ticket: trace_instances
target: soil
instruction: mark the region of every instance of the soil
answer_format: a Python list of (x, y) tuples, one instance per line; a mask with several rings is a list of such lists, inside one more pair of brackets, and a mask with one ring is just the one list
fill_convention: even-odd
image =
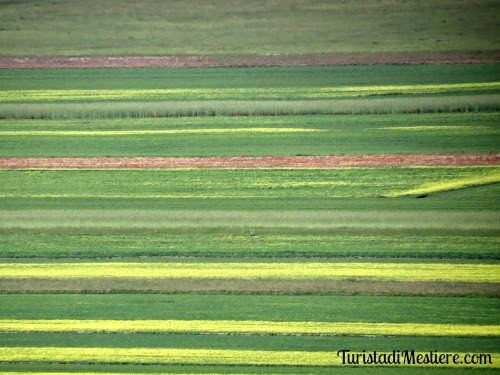
[(500, 165), (500, 153), (494, 153), (476, 154), (470, 153), (468, 154), (410, 154), (388, 155), (358, 155), (336, 156), (275, 156), (253, 157), (107, 157), (85, 158), (0, 158), (0, 168), (20, 169), (43, 168), (79, 168), (83, 169), (128, 168), (253, 168), (324, 168), (402, 166), (477, 166)]
[(439, 64), (462, 63), (485, 63), (500, 62), (500, 50), (492, 51), (462, 51), (376, 52), (338, 53), (280, 54), (273, 54), (259, 55), (255, 54), (237, 55), (226, 54), (216, 55), (186, 55), (164, 56), (140, 56), (136, 55), (124, 56), (20, 56), (16, 57), (0, 56), (0, 68), (77, 68), (150, 67), (206, 67), (231, 66), (235, 67), (256, 66), (301, 66), (344, 65), (402, 64)]

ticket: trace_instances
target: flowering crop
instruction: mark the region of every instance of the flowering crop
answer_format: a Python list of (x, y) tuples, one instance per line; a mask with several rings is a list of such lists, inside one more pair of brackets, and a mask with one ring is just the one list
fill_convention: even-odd
[(500, 82), (489, 82), (485, 83), (434, 84), (420, 85), (356, 86), (341, 87), (271, 88), (256, 88), (178, 89), (106, 90), (12, 90), (0, 91), (0, 102), (29, 102), (62, 101), (144, 100), (188, 100), (242, 100), (257, 99), (261, 100), (278, 99), (322, 99), (370, 96), (394, 94), (439, 94), (454, 93), (497, 92), (500, 88)]
[(76, 332), (99, 333), (139, 333), (151, 332), (158, 333), (184, 333), (203, 334), (208, 333), (241, 334), (300, 335), (391, 335), (424, 336), (500, 336), (500, 325), (450, 324), (410, 323), (335, 322), (295, 322), (251, 321), (219, 320), (58, 320), (0, 320), (0, 332)]
[(275, 279), (341, 279), (352, 278), (381, 280), (420, 281), (449, 281), (500, 282), (500, 266), (491, 264), (399, 263), (384, 262), (380, 263), (363, 262), (359, 263), (326, 263), (309, 262), (289, 263), (242, 263), (236, 262), (184, 263), (180, 262), (160, 263), (116, 262), (104, 262), (100, 263), (6, 263), (0, 264), (0, 278), (63, 278), (67, 279), (76, 278), (181, 278), (250, 279), (268, 278)]

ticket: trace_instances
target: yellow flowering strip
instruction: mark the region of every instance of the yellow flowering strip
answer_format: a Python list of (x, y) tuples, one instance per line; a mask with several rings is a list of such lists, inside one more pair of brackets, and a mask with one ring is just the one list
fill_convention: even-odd
[(456, 130), (469, 130), (473, 131), (484, 130), (496, 130), (496, 127), (492, 126), (486, 126), (464, 125), (426, 125), (422, 126), (412, 126), (390, 127), (379, 127), (373, 129), (380, 130), (386, 130), (409, 131), (430, 131), (441, 130), (445, 131)]
[(218, 334), (259, 334), (282, 335), (383, 335), (430, 336), (500, 336), (500, 325), (446, 324), (416, 323), (378, 323), (356, 322), (284, 322), (260, 321), (208, 320), (0, 320), (0, 332), (74, 332), (97, 333), (169, 333)]
[(371, 263), (367, 262), (325, 263), (308, 262), (302, 263), (255, 263), (227, 262), (223, 263), (213, 262), (196, 263), (168, 262), (145, 263), (135, 262), (101, 262), (97, 263), (0, 263), (0, 278), (60, 278), (64, 279), (79, 278), (182, 278), (239, 279), (257, 279), (261, 278), (280, 279), (359, 279), (414, 281), (496, 282), (500, 282), (500, 265), (488, 264), (407, 263), (395, 263), (387, 262)]
[(322, 131), (317, 129), (297, 128), (215, 128), (213, 129), (172, 129), (150, 130), (129, 130), (125, 131), (119, 130), (113, 130), (105, 131), (101, 130), (87, 131), (71, 131), (67, 130), (47, 131), (42, 130), (30, 131), (21, 130), (17, 131), (0, 131), (0, 136), (116, 136), (139, 135), (156, 135), (165, 134), (169, 135), (190, 134), (216, 134), (239, 133), (289, 133), (312, 132)]
[(424, 184), (419, 187), (402, 191), (398, 191), (385, 195), (389, 197), (396, 197), (416, 195), (435, 193), (456, 190), (472, 187), (494, 184), (500, 183), (500, 171), (494, 174), (489, 176), (448, 181)]
[(421, 85), (398, 85), (328, 87), (314, 87), (302, 88), (298, 87), (286, 88), (254, 88), (180, 89), (106, 90), (10, 90), (0, 91), (0, 102), (45, 101), (77, 101), (81, 100), (90, 101), (115, 100), (225, 100), (260, 99), (321, 99), (341, 97), (349, 97), (394, 94), (432, 94), (483, 91), (495, 91), (500, 89), (500, 82), (487, 82), (485, 83), (431, 84)]
[(188, 349), (128, 348), (80, 348), (28, 347), (3, 347), (0, 353), (0, 361), (23, 362), (27, 361), (46, 362), (91, 362), (124, 363), (192, 364), (215, 365), (219, 364), (232, 365), (303, 365), (324, 366), (339, 365), (339, 359), (334, 352), (279, 351), (245, 350), (222, 350)]
[[(178, 349), (150, 348), (78, 348), (56, 347), (3, 347), (0, 353), (0, 361), (9, 362), (31, 362), (110, 363), (166, 364), (183, 364), (220, 365), (253, 365), (260, 366), (264, 365), (293, 366), (338, 366), (343, 365), (343, 354), (336, 351), (283, 351), (241, 350)], [(421, 357), (422, 362), (410, 365), (428, 366), (463, 367), (482, 367), (497, 368), (500, 361), (500, 354), (494, 353), (489, 355), (487, 364), (443, 364), (437, 365), (425, 362), (425, 357)], [(391, 354), (397, 354), (377, 352), (378, 360), (385, 358)], [(432, 352), (422, 353), (416, 351), (415, 356), (438, 354)], [(466, 357), (467, 353), (448, 353), (452, 355), (457, 355), (462, 358)], [(405, 366), (404, 359), (398, 352), (400, 364)], [(357, 355), (352, 351), (349, 355)]]

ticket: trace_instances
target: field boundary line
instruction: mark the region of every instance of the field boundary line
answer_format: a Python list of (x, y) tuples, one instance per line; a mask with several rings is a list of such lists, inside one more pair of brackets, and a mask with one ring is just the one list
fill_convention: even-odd
[(94, 169), (126, 168), (130, 169), (153, 168), (286, 168), (341, 168), (345, 167), (422, 166), (479, 166), (500, 165), (500, 153), (461, 153), (451, 154), (412, 154), (354, 155), (297, 156), (217, 157), (54, 157), (0, 158), (0, 169), (26, 169), (43, 168), (50, 169), (55, 168)]
[(404, 52), (333, 52), (315, 53), (263, 54), (185, 55), (156, 56), (146, 55), (89, 55), (73, 56), (67, 55), (39, 56), (0, 56), (0, 68), (101, 68), (124, 67), (211, 67), (294, 66), (323, 66), (409, 64), (457, 64), (494, 63), (500, 61), (500, 49), (490, 51), (442, 51), (426, 52), (422, 51)]

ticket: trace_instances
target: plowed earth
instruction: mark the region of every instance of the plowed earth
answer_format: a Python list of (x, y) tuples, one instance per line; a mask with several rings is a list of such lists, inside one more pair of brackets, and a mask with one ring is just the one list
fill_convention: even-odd
[(493, 51), (445, 51), (423, 52), (375, 52), (292, 54), (238, 55), (223, 54), (219, 55), (185, 55), (163, 56), (141, 56), (137, 55), (123, 56), (20, 56), (14, 57), (0, 56), (0, 68), (75, 68), (126, 67), (205, 67), (228, 66), (240, 67), (251, 66), (297, 66), (346, 65), (397, 64), (437, 64), (460, 63), (487, 63), (500, 61), (500, 50)]
[(358, 155), (336, 156), (275, 156), (253, 157), (122, 157), (74, 158), (0, 158), (0, 168), (22, 169), (39, 168), (74, 168), (89, 169), (112, 168), (331, 168), (354, 167), (401, 166), (473, 166), (496, 165), (500, 164), (500, 153), (488, 153), (486, 154), (411, 154), (389, 155)]

